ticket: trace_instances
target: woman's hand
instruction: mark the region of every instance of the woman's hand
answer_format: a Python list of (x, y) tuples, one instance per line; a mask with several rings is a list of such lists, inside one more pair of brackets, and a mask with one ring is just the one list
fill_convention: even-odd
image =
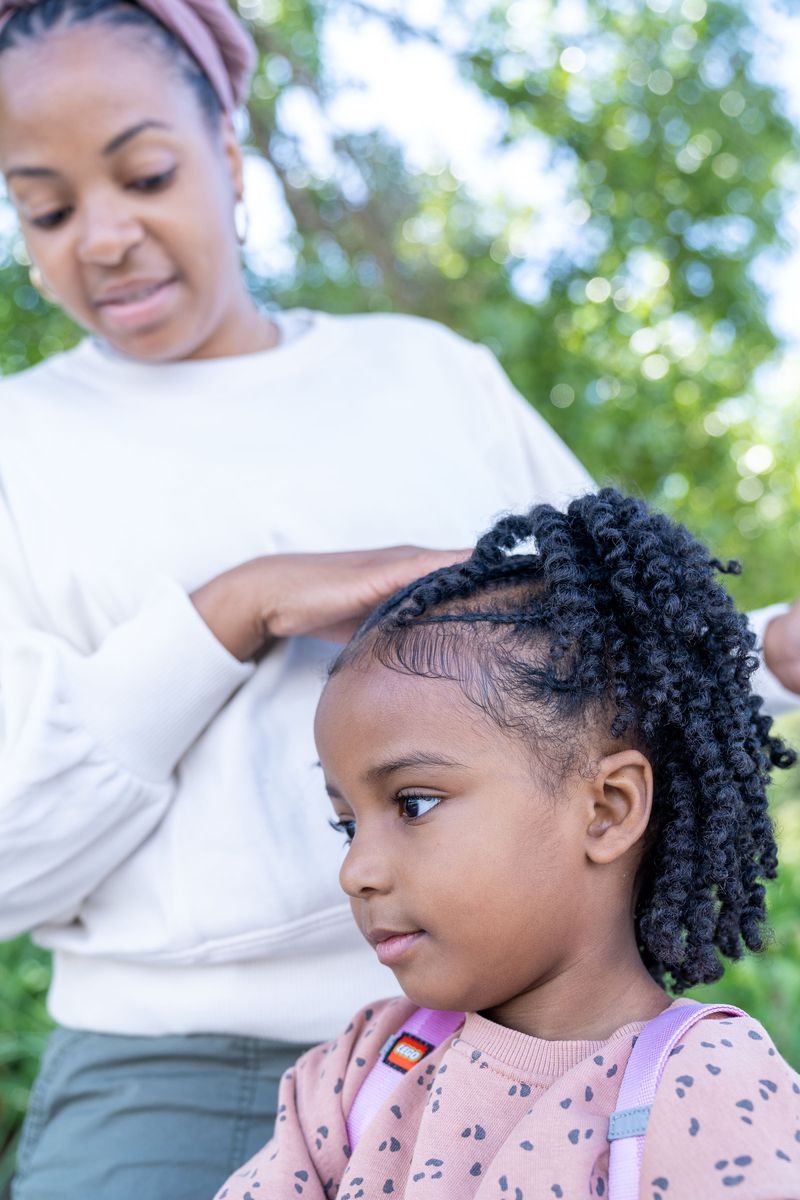
[(790, 691), (800, 694), (800, 599), (788, 611), (772, 619), (766, 627), (763, 640), (764, 659), (768, 668), (784, 687)]
[(399, 588), (428, 572), (466, 559), (472, 551), (435, 551), (412, 546), (400, 546), (375, 550), (333, 553), (272, 555), (250, 560), (211, 580), (192, 594), (193, 603), (219, 641), (242, 662), (267, 651), (275, 639), (305, 634), (345, 643), (370, 611)]

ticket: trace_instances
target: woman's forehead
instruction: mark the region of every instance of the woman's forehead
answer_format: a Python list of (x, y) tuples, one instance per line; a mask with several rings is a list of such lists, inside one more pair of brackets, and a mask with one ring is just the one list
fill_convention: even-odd
[(7, 49), (0, 54), (0, 151), (7, 153), (33, 141), (56, 145), (77, 140), (94, 143), (99, 150), (131, 124), (151, 118), (179, 126), (198, 117), (193, 95), (160, 46), (140, 30), (95, 22), (59, 27)]

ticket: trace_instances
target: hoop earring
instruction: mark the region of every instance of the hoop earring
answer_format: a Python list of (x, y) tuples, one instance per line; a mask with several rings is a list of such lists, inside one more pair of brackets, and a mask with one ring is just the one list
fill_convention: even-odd
[(241, 198), (236, 201), (234, 208), (234, 225), (237, 241), (240, 246), (244, 246), (247, 240), (249, 229), (249, 216), (244, 202)]
[(38, 266), (34, 265), (29, 270), (29, 280), (33, 288), (38, 292), (41, 297), (49, 303), (53, 304), (57, 303), (54, 293), (48, 288), (44, 280), (41, 270)]

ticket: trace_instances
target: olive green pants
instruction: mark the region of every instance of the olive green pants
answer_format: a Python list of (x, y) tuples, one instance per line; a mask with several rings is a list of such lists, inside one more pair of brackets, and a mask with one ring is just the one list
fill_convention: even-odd
[(20, 1144), (16, 1176), (11, 1193), (13, 1200), (210, 1200), (226, 1178), (271, 1137), (280, 1076), (307, 1047), (232, 1036), (204, 1035), (153, 1037), (113, 1036), (59, 1028), (51, 1035), (33, 1093)]

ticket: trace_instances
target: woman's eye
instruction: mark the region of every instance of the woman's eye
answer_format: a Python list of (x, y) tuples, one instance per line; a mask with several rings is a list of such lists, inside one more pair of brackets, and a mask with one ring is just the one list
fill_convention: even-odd
[(148, 193), (158, 191), (167, 186), (175, 174), (177, 168), (173, 167), (166, 171), (158, 174), (144, 176), (132, 182), (129, 186), (132, 190)]
[(404, 818), (408, 820), (414, 820), (426, 814), (441, 803), (441, 797), (426, 795), (404, 795), (397, 798), (397, 802)]
[(70, 211), (68, 208), (63, 208), (54, 210), (36, 217), (31, 218), (31, 224), (38, 228), (45, 229), (52, 229), (63, 223), (68, 216)]
[(347, 844), (351, 843), (355, 835), (356, 829), (356, 820), (343, 818), (335, 820), (331, 819), (329, 823), (332, 829), (336, 832), (344, 835), (346, 840)]

